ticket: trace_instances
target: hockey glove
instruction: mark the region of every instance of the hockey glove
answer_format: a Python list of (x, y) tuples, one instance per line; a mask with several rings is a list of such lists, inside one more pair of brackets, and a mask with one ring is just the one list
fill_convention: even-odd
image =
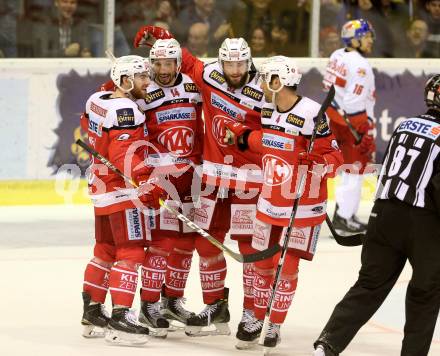
[(139, 182), (138, 195), (140, 201), (148, 207), (156, 210), (160, 208), (159, 199), (165, 197), (166, 193), (158, 184), (157, 186), (158, 180), (155, 178), (149, 178), (148, 180)]
[(227, 145), (232, 145), (236, 144), (240, 150), (244, 150), (247, 148), (247, 144), (246, 139), (249, 134), (251, 130), (249, 127), (240, 123), (228, 121), (224, 123), (225, 128), (225, 132), (224, 143), (229, 144)]
[(373, 135), (374, 127), (375, 126), (373, 120), (369, 118), (367, 122), (363, 123), (357, 130), (362, 136), (361, 140), (359, 144), (359, 152), (364, 155), (369, 155), (375, 152), (376, 149), (375, 142)]
[(325, 157), (317, 154), (304, 152), (300, 152), (298, 155), (298, 166), (307, 166), (307, 171), (315, 175), (322, 177), (326, 176), (328, 172), (328, 163)]
[(154, 44), (157, 39), (167, 39), (174, 38), (172, 34), (169, 31), (157, 26), (143, 26), (139, 28), (134, 40), (133, 44), (136, 49), (140, 46), (146, 45), (150, 47)]

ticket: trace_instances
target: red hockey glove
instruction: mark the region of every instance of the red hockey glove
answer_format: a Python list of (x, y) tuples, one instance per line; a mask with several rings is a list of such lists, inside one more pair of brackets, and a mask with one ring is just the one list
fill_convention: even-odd
[(142, 45), (147, 45), (151, 47), (157, 39), (167, 39), (174, 38), (172, 34), (169, 31), (157, 26), (143, 26), (139, 28), (139, 29), (134, 39), (133, 46), (137, 48)]
[(228, 121), (224, 122), (224, 129), (225, 135), (223, 138), (223, 142), (229, 145), (238, 144), (242, 144), (242, 137), (246, 132), (251, 131), (249, 127), (238, 122), (237, 122)]
[(361, 141), (359, 143), (359, 151), (361, 154), (368, 155), (374, 153), (376, 149), (375, 142), (373, 135), (373, 132), (375, 125), (372, 119), (369, 118), (368, 121), (359, 126), (360, 127), (356, 130), (362, 135)]
[(366, 134), (364, 134), (359, 144), (359, 151), (361, 154), (368, 155), (374, 153), (376, 149), (375, 141), (372, 135)]
[(116, 90), (116, 86), (112, 80), (110, 80), (104, 83), (100, 86), (99, 91), (114, 91)]
[(160, 207), (159, 199), (165, 197), (166, 193), (159, 185), (157, 185), (158, 180), (155, 178), (151, 178), (146, 181), (142, 181), (139, 183), (138, 194), (139, 200), (147, 206), (147, 207), (155, 209), (159, 209)]
[(319, 175), (319, 176), (324, 177), (327, 173), (328, 163), (324, 156), (312, 153), (300, 152), (298, 155), (298, 166), (308, 166), (308, 172)]

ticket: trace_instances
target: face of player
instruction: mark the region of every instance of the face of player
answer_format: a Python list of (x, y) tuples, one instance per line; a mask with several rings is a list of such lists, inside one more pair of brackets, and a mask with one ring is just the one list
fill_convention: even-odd
[(247, 60), (243, 61), (223, 61), (223, 73), (227, 83), (231, 88), (237, 89), (243, 87), (247, 80), (248, 74), (248, 64)]
[(130, 92), (131, 95), (136, 99), (143, 99), (146, 97), (147, 93), (147, 87), (149, 86), (150, 82), (150, 78), (148, 72), (145, 72), (141, 73), (135, 74), (133, 84), (133, 88)]
[(153, 63), (153, 69), (155, 76), (155, 80), (159, 85), (164, 86), (170, 86), (174, 84), (177, 74), (177, 64), (175, 59), (155, 59)]
[(372, 51), (374, 40), (373, 34), (370, 32), (369, 32), (363, 36), (359, 41), (360, 44), (359, 49), (365, 54), (370, 54)]

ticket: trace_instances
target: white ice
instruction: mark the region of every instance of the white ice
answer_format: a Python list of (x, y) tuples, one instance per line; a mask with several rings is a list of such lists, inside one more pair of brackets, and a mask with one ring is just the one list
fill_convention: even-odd
[[(81, 295), (84, 268), (92, 255), (93, 237), (92, 210), (90, 206), (60, 206), (0, 207), (0, 258), (1, 288), (0, 311), (0, 356), (52, 356), (131, 355), (192, 355), (263, 355), (261, 350), (238, 351), (234, 348), (236, 327), (241, 315), (242, 292), (241, 283), (241, 265), (228, 258), (227, 285), (230, 289), (231, 336), (190, 338), (179, 332), (169, 334), (166, 340), (151, 340), (144, 348), (129, 348), (110, 346), (101, 339), (84, 339), (81, 335), (82, 300)], [(273, 355), (311, 355), (313, 341), (319, 334), (334, 307), (356, 280), (360, 264), (360, 247), (341, 247), (328, 237), (328, 229), (323, 229), (314, 262), (301, 262), (298, 288), (286, 321), (281, 330), (282, 340)], [(385, 303), (372, 319), (363, 327), (343, 354), (353, 356), (399, 356), (402, 336), (405, 290), (412, 271), (407, 267)], [(193, 263), (186, 293), (188, 309), (198, 312), (202, 307), (201, 292), (197, 271), (198, 262), (196, 257)], [(429, 355), (440, 355), (440, 332), (437, 327)], [(362, 203), (361, 218), (367, 219), (371, 204)], [(134, 306), (138, 309), (138, 299)], [(236, 247), (232, 241), (229, 246)]]

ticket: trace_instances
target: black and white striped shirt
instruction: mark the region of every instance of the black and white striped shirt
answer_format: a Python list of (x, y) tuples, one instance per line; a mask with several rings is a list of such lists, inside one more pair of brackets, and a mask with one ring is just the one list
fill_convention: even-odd
[(435, 210), (432, 180), (433, 175), (440, 174), (440, 112), (430, 109), (426, 114), (405, 120), (397, 127), (392, 136), (386, 152), (378, 183), (376, 199), (390, 199), (394, 198), (414, 206)]

